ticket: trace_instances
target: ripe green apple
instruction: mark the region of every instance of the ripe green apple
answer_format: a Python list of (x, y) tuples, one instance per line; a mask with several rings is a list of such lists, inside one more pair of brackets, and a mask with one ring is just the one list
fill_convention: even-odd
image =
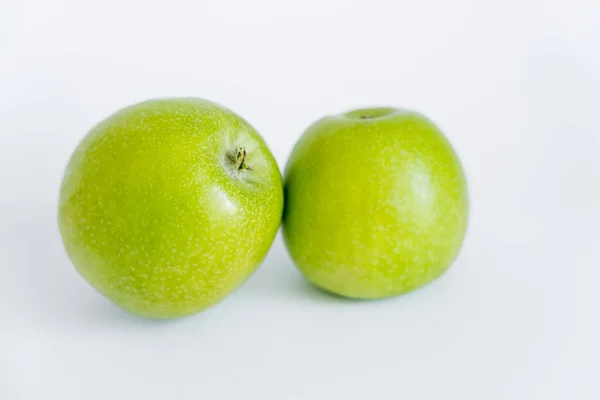
[(230, 110), (203, 99), (182, 98), (151, 100), (122, 109), (95, 126), (77, 147), (68, 164), (60, 191), (58, 221), (66, 252), (81, 275), (102, 294), (129, 313), (151, 318), (174, 318), (196, 313), (220, 301), (248, 278), (268, 252), (279, 226), (283, 204), (282, 178), (277, 164), (264, 141), (248, 123)]
[(296, 265), (310, 281), (329, 292), (352, 298), (375, 299), (399, 295), (421, 287), (441, 275), (457, 256), (465, 235), (468, 215), (467, 185), (461, 163), (445, 136), (429, 119), (413, 111), (390, 108), (371, 108), (357, 110), (321, 119), (308, 128), (295, 146), (286, 166), (284, 185), (283, 231), (285, 243)]

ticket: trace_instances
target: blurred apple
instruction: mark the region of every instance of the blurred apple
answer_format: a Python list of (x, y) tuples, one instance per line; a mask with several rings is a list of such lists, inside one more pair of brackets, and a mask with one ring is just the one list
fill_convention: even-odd
[(285, 198), (283, 221), (284, 239), (293, 260), (308, 279), (325, 290), (347, 297), (371, 299), (395, 296), (418, 288), (434, 280), (446, 270), (458, 254), (465, 235), (468, 213), (467, 185), (460, 161), (442, 132), (427, 117), (408, 110), (389, 108), (371, 108), (323, 118), (309, 128), (295, 146), (286, 167), (284, 188)]

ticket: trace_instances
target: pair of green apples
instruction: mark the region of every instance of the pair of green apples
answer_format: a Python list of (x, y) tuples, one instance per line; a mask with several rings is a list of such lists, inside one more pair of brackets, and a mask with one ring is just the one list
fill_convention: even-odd
[(447, 139), (431, 121), (416, 112), (391, 108), (362, 109), (324, 118), (310, 126), (292, 150), (283, 181), (278, 166), (262, 137), (244, 120), (226, 108), (201, 98), (153, 99), (120, 110), (94, 127), (77, 147), (67, 166), (60, 191), (58, 222), (66, 252), (80, 274), (101, 293), (127, 312), (149, 318), (172, 318), (190, 315), (214, 305), (243, 283), (256, 270), (270, 248), (282, 220), (284, 241), (296, 265), (311, 282), (327, 291), (350, 298), (371, 299), (391, 297), (419, 288), (442, 274), (458, 254), (465, 234), (468, 210), (466, 181), (461, 164)]

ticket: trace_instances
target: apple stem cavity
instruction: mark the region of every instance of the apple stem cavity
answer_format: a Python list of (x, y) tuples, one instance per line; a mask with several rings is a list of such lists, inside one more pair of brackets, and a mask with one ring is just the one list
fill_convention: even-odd
[(235, 169), (236, 171), (245, 170), (251, 170), (251, 168), (247, 165), (245, 161), (246, 159), (247, 153), (244, 147), (240, 147), (236, 149), (234, 159), (231, 161), (234, 161)]

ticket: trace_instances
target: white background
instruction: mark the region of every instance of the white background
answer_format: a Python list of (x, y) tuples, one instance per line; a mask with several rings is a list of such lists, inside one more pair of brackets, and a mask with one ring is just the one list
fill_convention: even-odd
[[(511, 399), (599, 399), (600, 215), (600, 2), (592, 0), (486, 1), (477, 0), (351, 1), (200, 0), (192, 1), (22, 1), (0, 0), (0, 400), (42, 399), (278, 399)], [(213, 309), (188, 319), (154, 323), (125, 314), (92, 290), (74, 270), (63, 251), (56, 224), (57, 194), (64, 166), (80, 138), (99, 120), (127, 104), (162, 96), (200, 96), (222, 103), (250, 121), (267, 140), (282, 169), (295, 140), (310, 123), (324, 115), (362, 106), (391, 105), (417, 109), (434, 119), (445, 131), (459, 153), (468, 175), (472, 207), (469, 233), (461, 255), (448, 273), (435, 283), (410, 295), (379, 302), (353, 302), (331, 297), (309, 286), (292, 264), (279, 237), (263, 265), (246, 285)]]

